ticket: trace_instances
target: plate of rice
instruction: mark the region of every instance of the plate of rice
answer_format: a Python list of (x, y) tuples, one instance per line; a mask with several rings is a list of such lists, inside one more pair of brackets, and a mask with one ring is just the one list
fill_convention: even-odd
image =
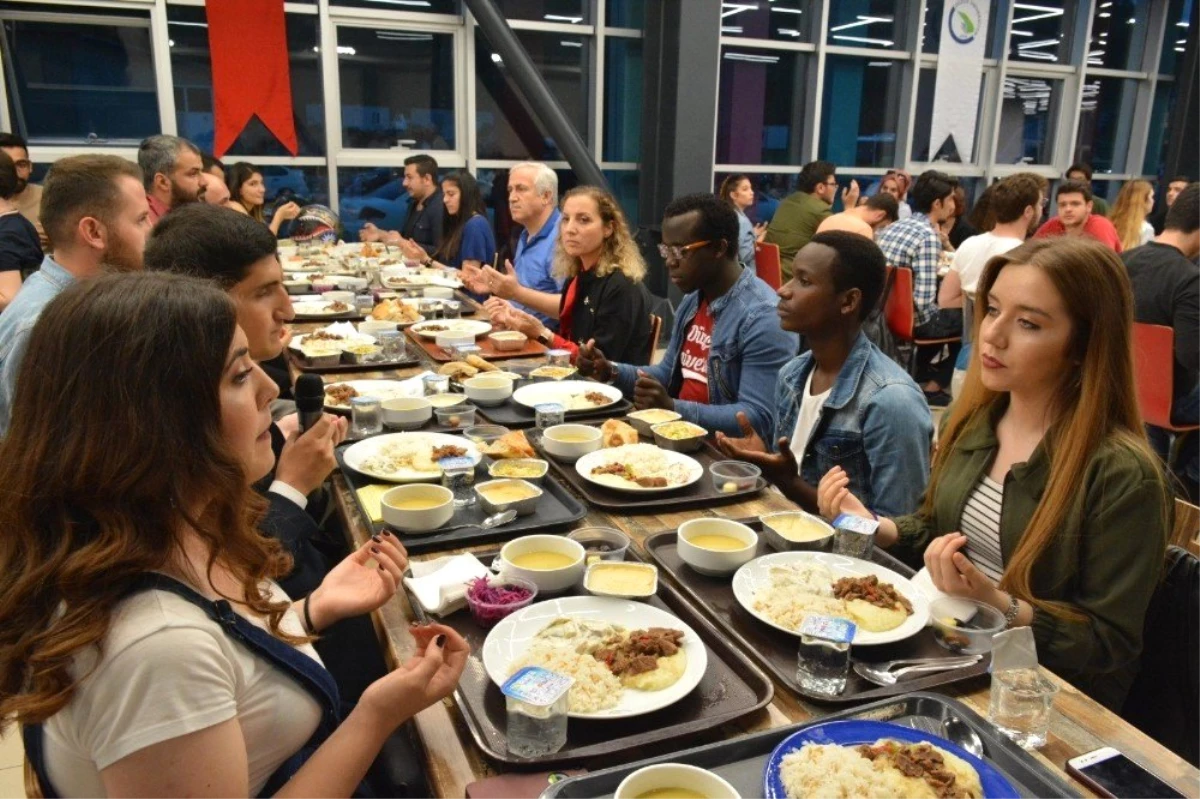
[[(593, 596), (574, 596), (538, 602), (506, 617), (490, 631), (481, 651), (483, 665), (490, 678), (498, 687), (519, 668), (536, 665), (570, 675), (575, 679), (568, 696), (570, 717), (584, 719), (612, 719), (633, 717), (657, 711), (684, 698), (699, 684), (707, 669), (707, 649), (694, 630), (670, 613), (642, 602)], [(659, 690), (642, 690), (627, 686), (593, 655), (600, 639), (606, 632), (641, 630), (655, 627), (681, 631), (679, 666), (681, 674), (673, 674), (670, 684)], [(591, 639), (561, 636), (557, 632), (572, 627), (563, 621), (584, 623), (591, 632)]]
[(441, 457), (469, 457), (477, 465), (482, 457), (475, 444), (463, 437), (437, 433), (398, 433), (375, 436), (351, 445), (343, 454), (345, 464), (356, 471), (374, 478), (396, 483), (433, 481), (441, 478), (442, 470), (436, 461)]
[(685, 454), (663, 449), (652, 444), (638, 443), (603, 449), (585, 455), (576, 462), (576, 471), (587, 481), (605, 488), (636, 494), (652, 494), (675, 490), (694, 484), (704, 475), (704, 468), (699, 462)]
[[(1006, 776), (995, 767), (942, 737), (903, 726), (875, 721), (849, 720), (811, 724), (783, 740), (770, 755), (763, 776), (763, 795), (769, 799), (824, 799), (840, 797), (895, 797), (902, 799), (1014, 799), (1020, 795)], [(902, 761), (904, 770), (896, 765)]]
[[(761, 621), (781, 631), (795, 635), (808, 614), (830, 615), (849, 619), (857, 625), (853, 645), (886, 644), (906, 639), (920, 632), (928, 623), (928, 599), (912, 582), (898, 573), (872, 562), (837, 554), (805, 551), (787, 551), (762, 556), (743, 565), (733, 576), (732, 585), (735, 597), (745, 610)], [(896, 596), (897, 604), (885, 608), (860, 599), (845, 600), (837, 596), (835, 584), (842, 578), (865, 578), (877, 584), (880, 592)]]
[[(413, 387), (404, 381), (383, 379), (340, 380), (339, 382), (325, 384), (325, 408), (346, 411), (351, 409), (350, 400), (356, 397), (372, 397), (382, 402), (386, 400), (413, 396)], [(340, 345), (336, 351), (342, 351)]]
[[(609, 407), (621, 401), (623, 396), (620, 390), (613, 386), (596, 382), (580, 380), (560, 380), (553, 382), (540, 382), (522, 386), (515, 391), (512, 397), (513, 402), (530, 409), (535, 409), (538, 405), (550, 403), (561, 404), (567, 412), (598, 410)], [(541, 367), (537, 372), (557, 367)], [(565, 374), (573, 373), (573, 369)]]

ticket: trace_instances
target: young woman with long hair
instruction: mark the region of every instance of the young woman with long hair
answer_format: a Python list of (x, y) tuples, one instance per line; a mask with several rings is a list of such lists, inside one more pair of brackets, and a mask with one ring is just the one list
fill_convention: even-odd
[(754, 269), (756, 264), (755, 253), (755, 244), (765, 236), (767, 228), (766, 224), (753, 225), (746, 212), (754, 203), (755, 195), (752, 182), (747, 174), (734, 174), (723, 179), (717, 195), (733, 207), (738, 216), (739, 226), (739, 240), (738, 244), (739, 260), (749, 268)]
[(519, 331), (550, 346), (570, 350), (573, 362), (580, 346), (591, 341), (614, 360), (639, 365), (649, 364), (650, 350), (648, 299), (642, 281), (646, 273), (646, 265), (615, 198), (607, 192), (593, 186), (580, 186), (566, 193), (562, 202), (561, 218), (553, 265), (554, 277), (566, 280), (558, 309), (559, 333), (553, 333), (540, 320), (497, 297), (489, 298), (485, 305), (496, 324)]
[(1109, 214), (1109, 219), (1113, 224), (1121, 241), (1123, 252), (1142, 245), (1154, 238), (1154, 228), (1147, 219), (1154, 207), (1154, 190), (1152, 184), (1143, 180), (1130, 180), (1123, 185)]
[(46, 796), (207, 795), (347, 796), (353, 793), (386, 737), (409, 717), (451, 692), (466, 661), (467, 644), (449, 628), (434, 625), (415, 632), (418, 656), (369, 687), (342, 722), (335, 685), (310, 644), (315, 634), (340, 619), (374, 610), (395, 595), (407, 558), (394, 536), (377, 538), (342, 561), (310, 596), (293, 602), (273, 581), (290, 567), (281, 545), (256, 529), (266, 503), (250, 487), (272, 467), (269, 405), (278, 389), (252, 361), (230, 297), (204, 281), (175, 275), (145, 273), (107, 276), (73, 285), (47, 306), (33, 333), (17, 387), (11, 425), (0, 454), (0, 699), (4, 724), (21, 723), (27, 752)]
[(442, 243), (431, 255), (427, 254), (417, 242), (400, 237), (399, 244), (406, 257), (418, 261), (427, 266), (439, 266), (461, 270), (464, 283), (472, 290), (482, 294), (486, 293), (486, 284), (483, 280), (482, 266), (493, 264), (496, 250), (494, 235), (486, 215), (486, 210), (477, 181), (469, 172), (463, 170), (450, 173), (443, 178), (441, 183), (444, 214)]
[[(880, 520), (877, 542), (905, 557), (923, 559), (935, 586), (945, 593), (984, 602), (1004, 612), (1011, 625), (1032, 625), (1040, 661), (1110, 708), (1119, 709), (1137, 671), (1145, 613), (1163, 566), (1171, 506), (1164, 479), (1146, 442), (1137, 403), (1131, 354), (1132, 295), (1122, 262), (1109, 248), (1091, 240), (1056, 238), (1030, 242), (990, 260), (976, 289), (975, 346), (963, 389), (944, 421), (922, 507), (913, 515)], [(823, 477), (818, 490), (821, 513), (831, 517), (842, 511), (870, 517), (870, 511), (846, 489), (848, 477), (837, 467)]]
[(268, 225), (273, 233), (278, 236), (283, 223), (294, 219), (299, 215), (300, 207), (294, 202), (289, 201), (277, 207), (269, 223), (266, 222), (264, 210), (265, 204), (266, 189), (262, 170), (256, 166), (247, 162), (237, 162), (230, 167), (228, 185), (231, 198), (227, 206)]

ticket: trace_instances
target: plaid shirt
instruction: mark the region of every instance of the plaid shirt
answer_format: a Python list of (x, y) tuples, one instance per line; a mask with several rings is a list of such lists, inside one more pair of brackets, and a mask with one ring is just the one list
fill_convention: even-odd
[(942, 243), (929, 218), (923, 213), (913, 212), (910, 216), (886, 227), (878, 236), (877, 243), (885, 256), (888, 266), (913, 269), (913, 297), (917, 326), (925, 323), (937, 312), (937, 281)]

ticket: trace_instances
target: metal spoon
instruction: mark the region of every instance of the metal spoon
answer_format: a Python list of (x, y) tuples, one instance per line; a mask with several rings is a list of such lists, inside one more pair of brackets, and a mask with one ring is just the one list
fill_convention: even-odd
[(517, 511), (513, 509), (509, 509), (485, 518), (479, 525), (480, 529), (489, 530), (501, 526), (510, 522), (517, 518)]
[[(982, 658), (978, 654), (955, 658), (932, 658), (925, 661), (890, 661), (885, 663), (875, 664), (856, 662), (853, 665), (854, 670), (865, 679), (882, 686), (895, 685), (902, 677), (911, 674), (931, 673), (973, 665)], [(900, 664), (902, 668), (892, 668)]]

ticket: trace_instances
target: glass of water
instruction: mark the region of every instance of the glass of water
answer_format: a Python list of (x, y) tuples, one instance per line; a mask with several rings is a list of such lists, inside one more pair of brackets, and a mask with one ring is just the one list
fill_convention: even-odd
[(350, 433), (351, 438), (361, 438), (382, 433), (383, 422), (381, 404), (380, 400), (373, 397), (353, 397), (351, 401), (352, 418)]
[(990, 692), (989, 719), (1002, 732), (1024, 749), (1037, 749), (1046, 744), (1054, 699), (1060, 688), (1045, 677), (1036, 669), (1018, 668), (993, 673)]

